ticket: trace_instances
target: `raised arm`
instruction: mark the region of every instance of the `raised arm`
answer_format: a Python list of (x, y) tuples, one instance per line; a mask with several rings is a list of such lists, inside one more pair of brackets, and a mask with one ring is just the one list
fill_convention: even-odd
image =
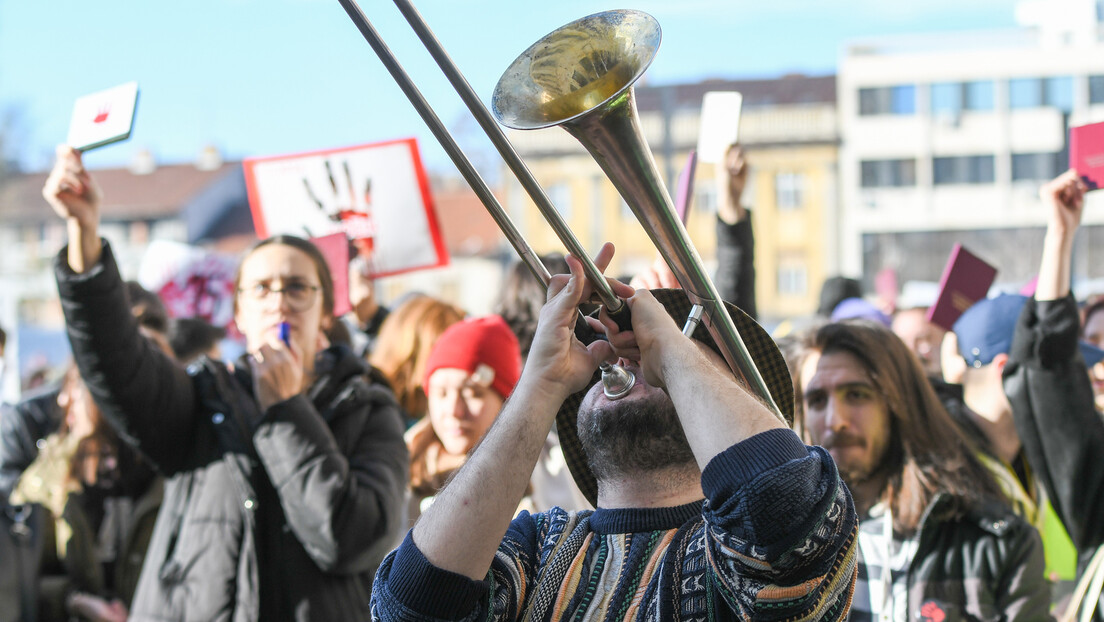
[(1034, 298), (1039, 301), (1058, 300), (1070, 293), (1072, 245), (1082, 217), (1086, 187), (1075, 170), (1070, 170), (1042, 187), (1040, 196), (1048, 211), (1048, 220), (1039, 275)]
[[(574, 337), (573, 329), (577, 316), (577, 306), (589, 296), (590, 288), (585, 282), (580, 262), (569, 256), (570, 278), (561, 275), (554, 277), (550, 285), (548, 301), (541, 311), (533, 344), (520, 380), (490, 430), (469, 459), (416, 524), (412, 533), (414, 543), (434, 566), (477, 580), (484, 578), (528, 484), (532, 472), (559, 407), (568, 396), (585, 387), (600, 362), (612, 354), (609, 345), (601, 340), (585, 346)], [(594, 262), (602, 269), (612, 257), (612, 246), (606, 244)]]
[(57, 148), (55, 165), (44, 186), (43, 196), (58, 215), (66, 221), (69, 243), (67, 254), (69, 268), (76, 274), (82, 274), (99, 263), (102, 247), (98, 231), (102, 193), (95, 181), (84, 167), (79, 152), (68, 146), (62, 145)]
[(755, 291), (754, 238), (750, 212), (743, 205), (743, 195), (749, 170), (747, 160), (741, 146), (734, 143), (727, 152), (724, 165), (725, 185), (718, 206), (716, 226), (717, 240), (717, 258), (718, 264), (715, 280), (717, 289), (723, 299), (736, 305), (753, 318), (757, 315)]
[(1015, 331), (1009, 359), (1004, 372), (1004, 387), (1012, 406), (1014, 420), (1029, 462), (1045, 486), (1051, 501), (1078, 548), (1096, 546), (1104, 541), (1104, 531), (1098, 527), (1104, 522), (1104, 472), (1097, 468), (1099, 447), (1104, 443), (1104, 421), (1096, 411), (1087, 370), (1078, 348), (1079, 319), (1076, 304), (1070, 295), (1070, 267), (1073, 242), (1082, 215), (1084, 186), (1074, 171), (1069, 171), (1043, 187), (1041, 196), (1048, 209), (1048, 224), (1035, 299), (1029, 300), (1020, 317)]
[(140, 334), (126, 297), (125, 288), (112, 253), (99, 235), (101, 193), (93, 178), (84, 168), (78, 151), (59, 146), (57, 162), (43, 189), (43, 195), (59, 216), (65, 219), (70, 243), (59, 257), (55, 268), (67, 329), (75, 360), (85, 381), (98, 404), (118, 432), (166, 472), (171, 472), (182, 464), (191, 446), (194, 395), (191, 383), (184, 371)]

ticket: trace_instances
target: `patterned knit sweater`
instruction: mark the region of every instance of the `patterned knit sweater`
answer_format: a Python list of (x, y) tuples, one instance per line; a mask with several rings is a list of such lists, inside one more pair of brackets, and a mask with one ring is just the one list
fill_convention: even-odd
[(511, 523), (485, 580), (479, 582), (432, 566), (409, 537), (381, 564), (373, 588), (372, 615), (375, 620), (492, 620), (575, 621), (756, 619), (761, 620), (839, 620), (845, 618), (853, 592), (856, 562), (856, 519), (852, 501), (829, 455), (818, 447), (806, 448), (790, 430), (772, 430), (752, 437), (724, 451), (709, 463), (701, 476), (706, 500), (676, 507), (652, 509), (599, 509), (593, 512), (568, 513), (558, 509), (533, 515), (523, 512)]

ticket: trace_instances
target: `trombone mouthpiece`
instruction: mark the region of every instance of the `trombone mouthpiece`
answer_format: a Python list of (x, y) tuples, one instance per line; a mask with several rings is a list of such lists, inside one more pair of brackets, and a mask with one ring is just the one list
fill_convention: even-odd
[(610, 365), (609, 363), (603, 362), (600, 366), (604, 395), (611, 400), (616, 400), (621, 398), (628, 394), (635, 384), (636, 380), (635, 376), (620, 365)]

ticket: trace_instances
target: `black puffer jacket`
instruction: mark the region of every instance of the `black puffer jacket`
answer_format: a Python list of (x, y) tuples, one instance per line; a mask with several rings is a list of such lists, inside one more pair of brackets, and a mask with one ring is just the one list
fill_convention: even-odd
[(98, 404), (120, 434), (152, 460), (167, 477), (165, 496), (132, 608), (131, 620), (347, 620), (367, 617), (370, 576), (398, 535), (408, 464), (400, 411), (389, 389), (367, 381), (367, 367), (346, 349), (325, 351), (316, 366), (318, 378), (311, 390), (259, 412), (248, 374), (208, 361), (182, 369), (141, 338), (124, 296), (124, 289), (110, 247), (105, 244), (101, 263), (82, 275), (73, 274), (61, 254), (55, 268), (69, 335), (78, 366)]

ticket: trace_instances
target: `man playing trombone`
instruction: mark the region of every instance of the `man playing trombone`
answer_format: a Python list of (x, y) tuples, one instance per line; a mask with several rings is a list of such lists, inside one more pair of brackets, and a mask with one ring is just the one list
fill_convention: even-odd
[[(843, 619), (851, 600), (856, 562), (856, 520), (853, 504), (830, 457), (820, 448), (808, 447), (734, 377), (704, 330), (693, 340), (685, 337), (674, 320), (691, 306), (679, 290), (638, 291), (611, 279), (615, 293), (630, 305), (633, 330), (621, 331), (604, 316), (586, 321), (609, 339), (585, 345), (573, 336), (578, 306), (592, 294), (577, 258), (568, 257), (571, 274), (552, 277), (530, 354), (514, 393), (473, 455), (380, 569), (372, 591), (373, 619), (391, 620), (717, 619)], [(559, 509), (512, 518), (553, 421), (558, 419), (565, 455), (582, 490), (596, 490), (596, 511), (569, 513)], [(779, 353), (765, 332), (735, 307), (728, 308), (777, 402), (792, 405), (784, 396), (789, 379)], [(638, 379), (626, 397), (613, 401), (605, 397), (594, 373), (600, 362), (620, 357)], [(594, 262), (604, 270), (614, 251), (607, 243)]]

